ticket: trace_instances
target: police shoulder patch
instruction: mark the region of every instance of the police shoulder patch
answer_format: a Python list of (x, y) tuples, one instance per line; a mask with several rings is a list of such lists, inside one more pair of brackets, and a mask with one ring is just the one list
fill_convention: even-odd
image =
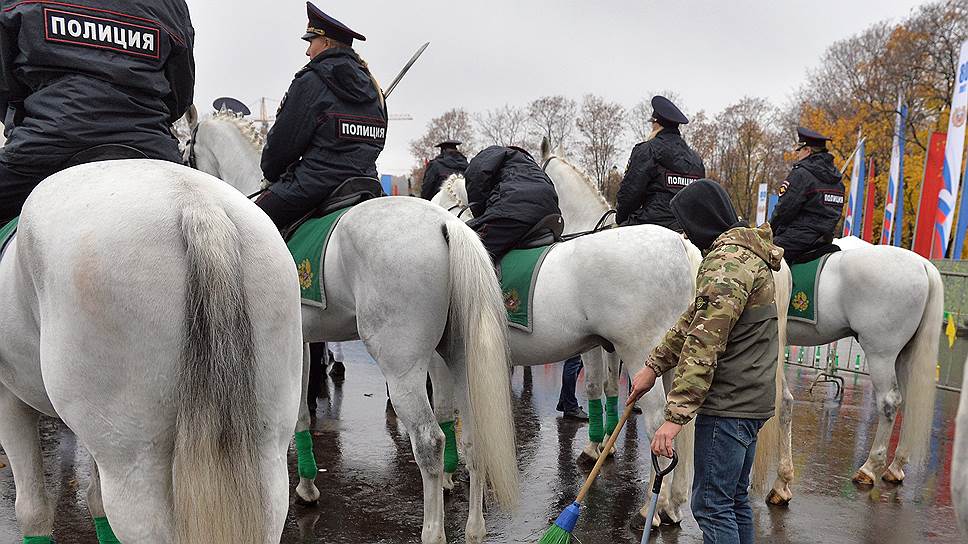
[(784, 180), (780, 185), (777, 190), (777, 195), (782, 196), (786, 192), (789, 186), (789, 182), (788, 180)]
[(699, 311), (707, 309), (709, 305), (709, 296), (697, 296), (695, 300), (695, 310)]
[[(44, 37), (47, 42), (106, 50), (135, 57), (159, 60), (161, 53), (161, 25), (155, 21), (114, 12), (106, 12), (77, 6), (78, 10), (97, 11), (97, 16), (91, 15), (71, 9), (44, 7)], [(63, 5), (73, 9), (68, 3)]]

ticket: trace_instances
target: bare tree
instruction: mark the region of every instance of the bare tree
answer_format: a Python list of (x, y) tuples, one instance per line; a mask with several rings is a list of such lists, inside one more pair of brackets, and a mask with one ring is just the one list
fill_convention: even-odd
[(580, 147), (580, 161), (585, 170), (591, 173), (598, 184), (599, 190), (604, 190), (608, 174), (617, 157), (618, 150), (623, 141), (625, 110), (620, 104), (608, 101), (601, 97), (589, 94), (584, 97), (576, 124), (581, 136)]
[(526, 111), (522, 108), (507, 105), (478, 115), (476, 119), (485, 145), (519, 146), (525, 147), (526, 143), (528, 116)]
[(458, 108), (450, 110), (428, 122), (426, 130), (422, 136), (409, 144), (412, 155), (419, 161), (411, 171), (411, 177), (415, 185), (413, 190), (419, 193), (420, 185), (426, 165), (437, 153), (434, 146), (443, 141), (453, 139), (462, 141), (465, 153), (470, 154), (476, 149), (474, 129), (471, 122), (471, 117), (466, 110)]
[(528, 107), (529, 135), (537, 148), (543, 138), (547, 138), (553, 150), (559, 147), (566, 148), (570, 144), (574, 129), (578, 108), (577, 104), (574, 100), (560, 95), (554, 96), (545, 96), (532, 101)]

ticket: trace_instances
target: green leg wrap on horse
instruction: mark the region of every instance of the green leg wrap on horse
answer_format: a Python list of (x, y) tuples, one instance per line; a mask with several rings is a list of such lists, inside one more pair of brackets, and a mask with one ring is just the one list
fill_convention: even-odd
[(51, 544), (52, 540), (50, 536), (25, 536), (23, 539), (23, 544)]
[(444, 471), (447, 473), (454, 473), (458, 467), (459, 456), (458, 452), (454, 421), (440, 422), (440, 426), (445, 436), (444, 461)]
[(310, 430), (295, 432), (295, 441), (297, 452), (297, 463), (299, 476), (304, 479), (315, 480), (317, 473), (317, 465), (314, 456), (312, 440)]
[(99, 544), (120, 544), (120, 542), (115, 535), (106, 517), (99, 517), (93, 519)]
[(619, 417), (618, 406), (618, 396), (608, 396), (606, 399), (605, 410), (606, 414), (605, 427), (605, 436), (610, 436), (618, 424)]
[(590, 441), (596, 443), (601, 443), (604, 439), (602, 399), (588, 399), (589, 428), (588, 432)]

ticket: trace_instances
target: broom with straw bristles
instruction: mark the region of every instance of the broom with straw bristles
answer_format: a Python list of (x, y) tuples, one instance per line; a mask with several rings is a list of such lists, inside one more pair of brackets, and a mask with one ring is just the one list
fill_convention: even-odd
[(631, 415), (634, 407), (634, 403), (627, 405), (616, 427), (609, 437), (591, 472), (585, 481), (574, 502), (561, 513), (555, 522), (544, 534), (538, 544), (569, 544), (572, 538), (571, 534), (577, 522), (581, 512), (582, 502), (587, 494), (600, 471), (607, 456), (606, 452), (611, 451), (617, 439), (619, 434), (627, 420)]

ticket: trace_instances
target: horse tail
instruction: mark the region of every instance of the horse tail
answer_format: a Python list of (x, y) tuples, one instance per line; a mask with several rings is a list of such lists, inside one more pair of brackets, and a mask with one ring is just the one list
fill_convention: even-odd
[(225, 212), (216, 203), (199, 193), (184, 201), (180, 229), (186, 247), (187, 271), (185, 331), (175, 394), (177, 410), (173, 463), (173, 496), (176, 543), (263, 544), (268, 536), (257, 440), (259, 419), (256, 406), (256, 362), (252, 325), (247, 311), (242, 279), (240, 234)]
[(450, 316), (451, 338), (464, 343), (470, 413), (466, 414), (477, 434), (472, 454), (477, 456), (476, 465), (480, 467), (501, 506), (506, 509), (514, 508), (518, 499), (518, 478), (510, 395), (510, 356), (508, 347), (506, 314), (500, 289), (490, 259), (477, 235), (460, 221), (449, 219), (443, 225), (443, 234), (449, 242), (449, 269), (451, 301)]
[(781, 432), (781, 421), (788, 417), (783, 410), (785, 383), (785, 361), (787, 329), (787, 317), (792, 281), (789, 267), (784, 260), (779, 271), (774, 274), (775, 302), (777, 310), (778, 338), (778, 350), (775, 380), (775, 410), (774, 417), (769, 419), (759, 432), (752, 470), (752, 489), (758, 495), (765, 495), (770, 469), (779, 462), (781, 443), (784, 436)]
[[(940, 273), (934, 265), (926, 261), (923, 264), (928, 280), (928, 297), (919, 327), (912, 339), (902, 352), (898, 360), (902, 362), (898, 369), (906, 374), (903, 389), (903, 416), (901, 438), (895, 455), (902, 463), (906, 460), (917, 466), (921, 465), (927, 457), (932, 429), (932, 421), (935, 407), (936, 387), (935, 378), (939, 343), (938, 336), (942, 326), (944, 307), (944, 287)], [(900, 465), (896, 458), (895, 465)]]

